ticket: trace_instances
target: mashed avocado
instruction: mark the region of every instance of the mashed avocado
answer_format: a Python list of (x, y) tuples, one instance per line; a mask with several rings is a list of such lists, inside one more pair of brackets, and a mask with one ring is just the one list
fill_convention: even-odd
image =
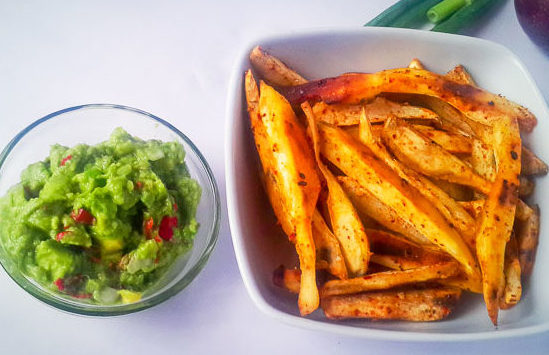
[(198, 183), (190, 177), (184, 162), (185, 153), (182, 146), (176, 142), (146, 141), (131, 136), (121, 128), (116, 128), (108, 141), (92, 146), (81, 144), (71, 148), (58, 145), (52, 146), (48, 159), (30, 165), (21, 173), (21, 182), (0, 199), (0, 242), (22, 272), (46, 287), (76, 298), (85, 298), (95, 303), (110, 304), (139, 301), (141, 293), (158, 280), (179, 255), (189, 250), (198, 228), (195, 215), (201, 192)]

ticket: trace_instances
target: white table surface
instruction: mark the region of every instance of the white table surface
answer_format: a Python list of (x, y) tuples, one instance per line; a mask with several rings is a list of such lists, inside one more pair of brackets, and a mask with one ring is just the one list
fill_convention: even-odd
[[(406, 343), (375, 341), (314, 332), (281, 324), (259, 312), (248, 297), (236, 264), (226, 215), (223, 150), (226, 90), (233, 62), (242, 47), (258, 36), (315, 27), (336, 26), (360, 26), (395, 1), (391, 0), (225, 1), (0, 1), (0, 146), (4, 146), (17, 132), (36, 119), (59, 109), (83, 103), (116, 103), (136, 107), (155, 114), (173, 123), (194, 141), (210, 163), (218, 183), (223, 201), (223, 219), (218, 244), (206, 268), (187, 289), (163, 304), (137, 314), (106, 319), (96, 319), (65, 314), (40, 303), (14, 284), (2, 270), (0, 274), (0, 353), (5, 354), (215, 354), (220, 353), (241, 354), (346, 353), (379, 354), (467, 353), (536, 354), (549, 352), (549, 334), (504, 340), (467, 343)], [(508, 47), (519, 56), (536, 79), (545, 99), (549, 100), (549, 57), (532, 44), (522, 31), (515, 17), (513, 1), (509, 0), (495, 12), (490, 20), (469, 30), (468, 34), (492, 40)]]

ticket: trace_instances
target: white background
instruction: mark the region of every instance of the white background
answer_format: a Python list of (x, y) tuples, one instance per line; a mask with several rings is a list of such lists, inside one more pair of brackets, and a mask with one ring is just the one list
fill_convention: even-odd
[[(226, 214), (223, 151), (225, 98), (232, 65), (242, 47), (263, 35), (325, 26), (360, 26), (395, 1), (390, 0), (322, 1), (259, 0), (221, 1), (14, 1), (0, 0), (0, 146), (4, 146), (17, 132), (34, 120), (59, 109), (85, 103), (117, 103), (142, 109), (170, 121), (194, 141), (211, 165), (217, 180), (223, 200), (223, 221), (218, 244), (206, 268), (187, 289), (163, 304), (137, 314), (107, 319), (88, 318), (66, 314), (46, 306), (25, 293), (0, 270), (0, 354), (215, 354), (219, 353), (242, 354), (344, 353), (383, 354), (465, 353), (536, 354), (549, 352), (549, 334), (506, 340), (466, 343), (408, 343), (373, 341), (312, 332), (278, 323), (258, 311), (246, 293), (235, 261)], [(471, 27), (466, 33), (504, 44), (519, 56), (535, 78), (545, 98), (549, 99), (549, 57), (532, 44), (522, 31), (514, 13), (513, 0), (508, 0), (481, 25)]]

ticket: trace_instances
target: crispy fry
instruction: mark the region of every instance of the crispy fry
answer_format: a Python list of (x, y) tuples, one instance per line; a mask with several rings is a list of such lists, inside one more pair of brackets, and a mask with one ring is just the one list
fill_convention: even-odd
[(339, 243), (335, 236), (331, 232), (324, 219), (318, 210), (315, 210), (312, 221), (313, 235), (315, 244), (317, 264), (317, 269), (320, 261), (324, 262), (329, 273), (341, 279), (346, 279), (348, 275), (344, 260)]
[(355, 179), (344, 176), (339, 176), (338, 179), (345, 191), (351, 199), (353, 203), (359, 211), (375, 220), (380, 224), (388, 229), (399, 233), (418, 244), (427, 247), (432, 246), (432, 244), (414, 225), (403, 218), (392, 209), (378, 199), (367, 190), (362, 187)]
[(352, 276), (359, 276), (365, 274), (367, 271), (370, 253), (368, 239), (361, 221), (352, 203), (347, 196), (337, 180), (320, 159), (318, 144), (318, 133), (314, 115), (311, 108), (308, 103), (303, 103), (302, 108), (307, 117), (311, 133), (316, 160), (319, 168), (327, 182), (328, 190), (328, 194), (327, 203), (332, 227), (333, 231), (341, 246), (341, 250), (344, 257), (348, 272)]
[(530, 276), (533, 270), (534, 263), (539, 239), (540, 213), (538, 205), (530, 207), (525, 204), (521, 208), (525, 209), (524, 214), (527, 218), (523, 221), (521, 221), (515, 225), (515, 230), (519, 253), (519, 258), (522, 275), (526, 277)]
[(276, 216), (281, 222), (283, 229), (290, 229), (289, 238), (294, 241), (299, 258), (302, 275), (301, 289), (298, 303), (302, 314), (309, 314), (318, 307), (319, 300), (315, 272), (315, 249), (311, 226), (312, 218), (320, 188), (320, 183), (314, 162), (314, 156), (307, 143), (305, 131), (300, 125), (288, 102), (271, 87), (261, 82), (258, 102), (258, 95), (252, 75), (249, 71), (246, 77), (246, 89), (249, 105), (250, 118), (265, 177), (267, 192)]
[(497, 321), (499, 309), (499, 301), (502, 296), (504, 285), (504, 262), (505, 246), (511, 235), (518, 198), (518, 176), (520, 172), (520, 153), (521, 143), (518, 125), (516, 119), (508, 119), (504, 116), (500, 116), (500, 120), (494, 122), (491, 144), (494, 148), (494, 154), (497, 160), (498, 169), (492, 189), (488, 195), (479, 222), (477, 230), (477, 256), (481, 267), (483, 278), (483, 293), (488, 313), (493, 323), (497, 326)]
[(337, 295), (358, 293), (362, 292), (388, 289), (408, 284), (447, 278), (455, 275), (459, 272), (459, 268), (458, 264), (452, 261), (430, 265), (422, 266), (418, 268), (401, 271), (390, 271), (377, 273), (351, 279), (343, 280), (333, 280), (326, 282), (321, 290), (322, 297), (327, 297)]
[(522, 294), (521, 273), (521, 269), (518, 254), (518, 249), (515, 236), (513, 234), (506, 246), (504, 270), (505, 278), (505, 283), (504, 294), (500, 302), (500, 309), (509, 309), (519, 302)]
[(408, 120), (430, 122), (435, 125), (439, 125), (440, 121), (437, 115), (428, 109), (401, 103), (393, 102), (381, 97), (377, 97), (372, 101), (364, 105), (360, 104), (351, 105), (341, 104), (329, 105), (323, 102), (317, 102), (313, 107), (313, 112), (316, 118), (322, 122), (340, 126), (348, 126), (358, 124), (362, 110), (364, 109), (367, 117), (371, 123), (380, 123), (385, 121), (388, 117), (393, 116)]
[(281, 264), (273, 273), (273, 284), (278, 287), (283, 288), (292, 293), (297, 294), (300, 292), (300, 288), (301, 272), (299, 269), (287, 269)]
[(387, 70), (375, 73), (359, 73), (345, 74), (338, 77), (324, 79), (320, 82), (314, 81), (293, 87), (285, 88), (283, 94), (293, 104), (299, 104), (305, 101), (322, 100), (329, 104), (334, 103), (344, 103), (355, 104), (372, 98), (383, 92), (420, 94), (444, 99), (451, 105), (463, 113), (468, 120), (484, 125), (490, 126), (503, 114), (511, 118), (517, 119), (522, 129), (530, 133), (537, 123), (536, 118), (527, 109), (500, 96), (492, 94), (477, 87), (452, 81), (442, 76), (425, 70), (405, 68)]
[(522, 149), (521, 163), (522, 167), (521, 174), (526, 176), (537, 175), (546, 175), (549, 169), (546, 163), (544, 162), (538, 157), (530, 150), (523, 146)]
[(361, 119), (359, 127), (359, 138), (363, 144), (367, 146), (374, 155), (386, 164), (404, 181), (414, 188), (433, 204), (446, 219), (450, 223), (461, 233), (471, 250), (475, 250), (474, 230), (475, 226), (475, 222), (470, 216), (456, 201), (451, 198), (443, 191), (424, 177), (412, 170), (407, 168), (392, 157), (385, 147), (375, 138), (368, 120), (363, 116)]
[(465, 154), (469, 155), (472, 151), (473, 142), (477, 140), (462, 135), (435, 129), (431, 127), (419, 125), (414, 125), (413, 128), (421, 133), (421, 134), (430, 139), (447, 151), (453, 154)]
[(473, 79), (472, 77), (464, 67), (461, 64), (456, 66), (445, 75), (449, 79), (460, 83), (467, 84), (474, 86), (476, 86), (476, 84)]
[(438, 289), (432, 289), (397, 291), (376, 292), (350, 295), (334, 296), (323, 299), (322, 304), (323, 309), (327, 318), (332, 319), (361, 318), (365, 318), (377, 320), (403, 320), (420, 322), (441, 320), (447, 317), (451, 312), (461, 295), (461, 291), (454, 288), (442, 288)]
[(280, 60), (264, 51), (261, 47), (256, 46), (250, 54), (250, 60), (255, 70), (268, 82), (273, 85), (280, 86), (289, 86), (307, 83), (307, 80), (291, 69)]
[(388, 120), (382, 133), (382, 137), (384, 141), (398, 159), (414, 169), (421, 172), (426, 175), (451, 182), (470, 186), (476, 190), (484, 193), (488, 193), (490, 189), (490, 183), (477, 174), (466, 164), (460, 159), (446, 151), (441, 147), (410, 127), (401, 123), (397, 124), (395, 120)]

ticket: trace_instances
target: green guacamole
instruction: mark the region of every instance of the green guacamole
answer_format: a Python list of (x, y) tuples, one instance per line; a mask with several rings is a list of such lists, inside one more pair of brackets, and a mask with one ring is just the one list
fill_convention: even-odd
[(86, 299), (93, 303), (106, 304), (129, 303), (139, 300), (142, 292), (159, 280), (178, 256), (189, 250), (198, 228), (195, 215), (201, 192), (198, 183), (191, 178), (184, 162), (185, 154), (183, 147), (177, 142), (146, 141), (133, 137), (121, 128), (116, 128), (108, 140), (94, 146), (81, 144), (70, 148), (59, 145), (52, 145), (48, 159), (30, 165), (21, 173), (21, 182), (0, 199), (0, 240), (4, 249), (25, 275), (37, 281), (45, 287), (75, 298)]

